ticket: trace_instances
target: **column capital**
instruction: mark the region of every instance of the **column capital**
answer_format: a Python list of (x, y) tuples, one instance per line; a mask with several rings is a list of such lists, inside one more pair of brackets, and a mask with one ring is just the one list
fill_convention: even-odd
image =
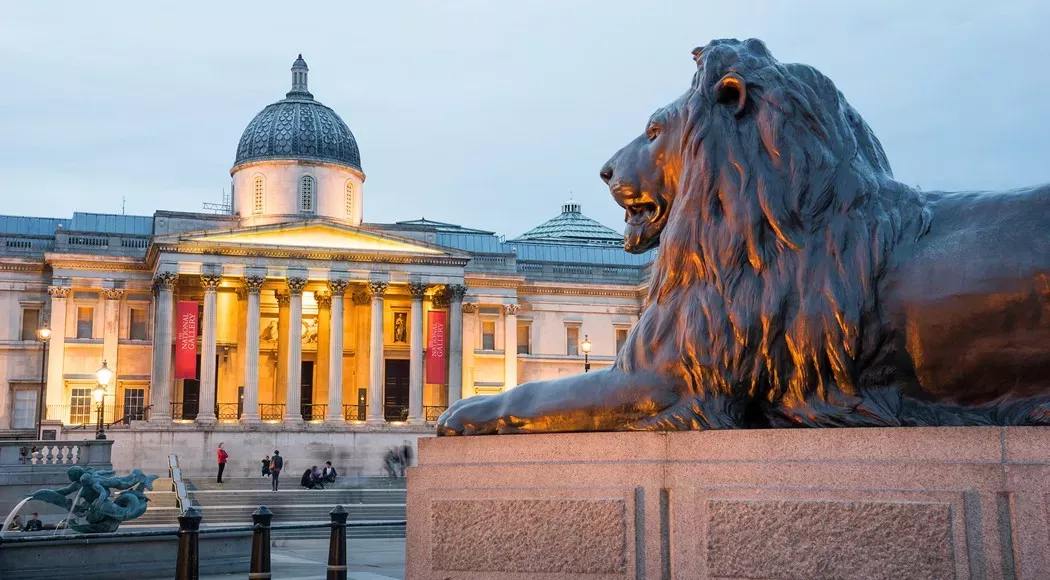
[(260, 295), (262, 287), (265, 282), (265, 277), (252, 275), (250, 276), (245, 276), (243, 280), (243, 284), (246, 291), (250, 294)]
[(333, 279), (328, 281), (328, 289), (332, 296), (343, 296), (349, 286), (349, 281), (344, 279)]
[(463, 303), (461, 308), (463, 313), (472, 314), (478, 312), (478, 305), (475, 303)]
[(174, 272), (159, 272), (154, 277), (152, 283), (154, 289), (158, 291), (164, 290), (169, 291), (173, 291), (177, 285), (178, 279), (178, 274)]
[(49, 295), (54, 298), (66, 298), (72, 293), (72, 288), (68, 287), (58, 286), (49, 286), (48, 291)]
[(221, 274), (201, 274), (201, 283), (206, 292), (214, 292), (222, 282), (222, 278)]
[(382, 298), (386, 291), (388, 287), (387, 281), (370, 281), (368, 285), (369, 291), (373, 298)]
[(290, 303), (290, 295), (288, 291), (284, 290), (274, 290), (274, 295), (279, 307), (288, 306)]
[(289, 277), (287, 281), (288, 290), (291, 295), (301, 295), (307, 283), (307, 279), (300, 277)]
[(449, 294), (447, 286), (443, 286), (432, 294), (432, 304), (434, 308), (441, 309), (448, 309), (450, 304)]
[(519, 313), (521, 308), (520, 304), (507, 304), (503, 305), (504, 314), (507, 316), (515, 316)]
[(368, 292), (361, 290), (363, 291), (357, 291), (352, 294), (351, 297), (352, 302), (356, 305), (361, 306), (369, 304), (370, 300), (370, 296)]
[(319, 290), (314, 292), (314, 297), (319, 309), (321, 308), (326, 309), (330, 309), (332, 302), (332, 295), (329, 291), (325, 290)]
[(103, 297), (107, 300), (120, 300), (124, 295), (125, 290), (122, 288), (108, 288), (101, 291)]
[(446, 286), (450, 300), (453, 302), (461, 302), (465, 296), (468, 289), (466, 285), (460, 284), (454, 284)]
[(413, 300), (422, 300), (429, 288), (429, 284), (423, 283), (410, 282), (408, 285), (409, 292)]

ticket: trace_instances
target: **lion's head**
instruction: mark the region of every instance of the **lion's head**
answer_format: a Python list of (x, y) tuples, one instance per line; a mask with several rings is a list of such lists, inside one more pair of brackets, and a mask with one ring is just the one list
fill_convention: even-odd
[(907, 229), (923, 220), (922, 196), (893, 180), (887, 158), (874, 134), (828, 78), (810, 66), (778, 63), (760, 40), (716, 40), (692, 52), (698, 67), (688, 92), (650, 117), (644, 133), (615, 154), (600, 172), (615, 199), (626, 210), (626, 249), (640, 252), (658, 244), (647, 308), (617, 362), (626, 371), (654, 368), (676, 374), (694, 391), (745, 392), (789, 405), (836, 390), (850, 393), (856, 384), (855, 361), (879, 346), (880, 337), (869, 334), (863, 321), (878, 315), (877, 286), (887, 253)]

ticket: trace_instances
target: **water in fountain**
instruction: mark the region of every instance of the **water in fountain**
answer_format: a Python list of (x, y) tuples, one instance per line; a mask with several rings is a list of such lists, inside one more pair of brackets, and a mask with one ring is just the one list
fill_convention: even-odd
[[(33, 499), (32, 497), (26, 497), (19, 502), (8, 514), (3, 523), (3, 527), (0, 531), (0, 540), (9, 531), (9, 527), (15, 516), (19, 514), (24, 505)], [(79, 489), (73, 499), (70, 510), (65, 521), (67, 531), (72, 518), (73, 511), (80, 498), (83, 489)], [(62, 528), (57, 527), (52, 535), (57, 535)]]

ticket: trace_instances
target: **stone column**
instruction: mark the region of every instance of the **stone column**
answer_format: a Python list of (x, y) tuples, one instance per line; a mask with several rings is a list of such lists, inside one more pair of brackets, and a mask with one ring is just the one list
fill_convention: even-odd
[(196, 422), (202, 424), (214, 424), (216, 420), (215, 410), (217, 385), (216, 376), (216, 326), (217, 318), (216, 309), (217, 289), (223, 278), (218, 274), (201, 274), (201, 283), (204, 288), (204, 297), (201, 346), (201, 368), (199, 402), (199, 408)]
[[(47, 378), (45, 400), (40, 404), (49, 405), (68, 405), (64, 400), (65, 394), (63, 374), (64, 370), (64, 345), (66, 337), (67, 299), (72, 293), (71, 287), (50, 286), (48, 290), (51, 298), (50, 328), (52, 332), (48, 347)], [(69, 421), (67, 416), (45, 416), (46, 419)]]
[(326, 421), (334, 423), (345, 423), (345, 417), (343, 410), (343, 344), (344, 322), (343, 315), (344, 297), (348, 284), (348, 280), (329, 280), (329, 287), (331, 304), (330, 313), (329, 361), (328, 378), (328, 410)]
[(504, 321), (504, 348), (505, 358), (504, 391), (517, 386), (517, 315), (520, 310), (520, 305), (516, 304), (505, 304), (503, 308), (505, 316)]
[[(366, 409), (357, 409), (354, 416), (354, 420), (367, 419), (367, 408), (369, 387), (369, 374), (371, 362), (370, 341), (371, 296), (364, 286), (352, 293), (351, 298), (354, 313), (355, 369), (354, 389), (351, 394), (351, 398), (354, 405), (365, 405)], [(361, 401), (359, 390), (362, 388), (366, 389), (365, 400)]]
[[(314, 291), (314, 297), (318, 307), (316, 345), (315, 382), (313, 390), (313, 399), (310, 403), (317, 403), (326, 402), (328, 398), (329, 381), (328, 376), (330, 368), (331, 353), (330, 349), (331, 329), (331, 295), (326, 289)], [(326, 418), (315, 414), (311, 419), (318, 420)]]
[(287, 383), (287, 368), (286, 363), (288, 355), (289, 335), (289, 314), (290, 296), (287, 290), (275, 290), (274, 294), (278, 307), (278, 328), (276, 373), (277, 372), (276, 390), (273, 394), (272, 403), (279, 404), (285, 402)]
[(244, 364), (244, 396), (241, 422), (245, 424), (254, 424), (260, 422), (259, 409), (259, 365), (260, 343), (261, 291), (265, 277), (252, 275), (244, 277), (244, 285), (247, 292), (247, 307)]
[[(124, 289), (120, 288), (102, 289), (102, 295), (104, 299), (103, 328), (103, 360), (107, 362), (107, 366), (114, 372), (114, 378), (119, 377), (118, 366), (118, 346), (119, 340), (120, 302), (124, 295)], [(123, 415), (117, 414), (112, 419), (118, 419)], [(109, 392), (110, 397), (116, 392)]]
[(293, 277), (287, 280), (289, 294), (288, 321), (288, 340), (286, 373), (287, 377), (286, 404), (284, 418), (285, 423), (291, 425), (298, 425), (302, 423), (301, 404), (302, 334), (302, 293), (307, 281), (305, 278)]
[(463, 355), (463, 345), (462, 302), (467, 290), (466, 285), (448, 285), (448, 294), (450, 301), (449, 313), (448, 376), (448, 404), (450, 405), (462, 397)]
[[(456, 394), (456, 398), (463, 398), (463, 392), (467, 391), (469, 397), (474, 393), (473, 377), (474, 367), (474, 354), (477, 341), (478, 321), (477, 312), (478, 306), (474, 303), (463, 303), (462, 310), (464, 317), (462, 321), (462, 381), (461, 390)], [(450, 405), (453, 395), (450, 391)]]
[(410, 283), (409, 288), (411, 299), (410, 321), (409, 323), (410, 343), (409, 406), (408, 423), (424, 423), (423, 408), (423, 310), (422, 302), (429, 287), (426, 283)]
[(152, 351), (153, 357), (149, 403), (152, 407), (150, 414), (150, 422), (167, 423), (171, 421), (171, 398), (172, 382), (171, 378), (173, 327), (173, 293), (178, 281), (178, 275), (173, 272), (161, 272), (154, 277), (153, 284), (156, 293), (154, 330)]
[(371, 295), (371, 325), (370, 348), (369, 385), (368, 423), (380, 423), (385, 422), (384, 407), (384, 334), (383, 328), (384, 320), (384, 302), (383, 297), (387, 287), (387, 283), (383, 281), (373, 281), (368, 284)]

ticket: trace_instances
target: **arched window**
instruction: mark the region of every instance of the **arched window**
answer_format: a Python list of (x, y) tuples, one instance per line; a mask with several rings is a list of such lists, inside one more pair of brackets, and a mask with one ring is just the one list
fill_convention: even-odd
[(255, 175), (253, 182), (253, 208), (252, 210), (254, 214), (262, 214), (264, 210), (264, 195), (265, 193), (263, 176), (259, 175)]
[(314, 179), (310, 176), (302, 176), (300, 184), (300, 213), (315, 213), (315, 194)]
[(354, 187), (352, 181), (347, 181), (345, 186), (344, 201), (345, 208), (344, 209), (346, 219), (353, 219), (353, 197)]

